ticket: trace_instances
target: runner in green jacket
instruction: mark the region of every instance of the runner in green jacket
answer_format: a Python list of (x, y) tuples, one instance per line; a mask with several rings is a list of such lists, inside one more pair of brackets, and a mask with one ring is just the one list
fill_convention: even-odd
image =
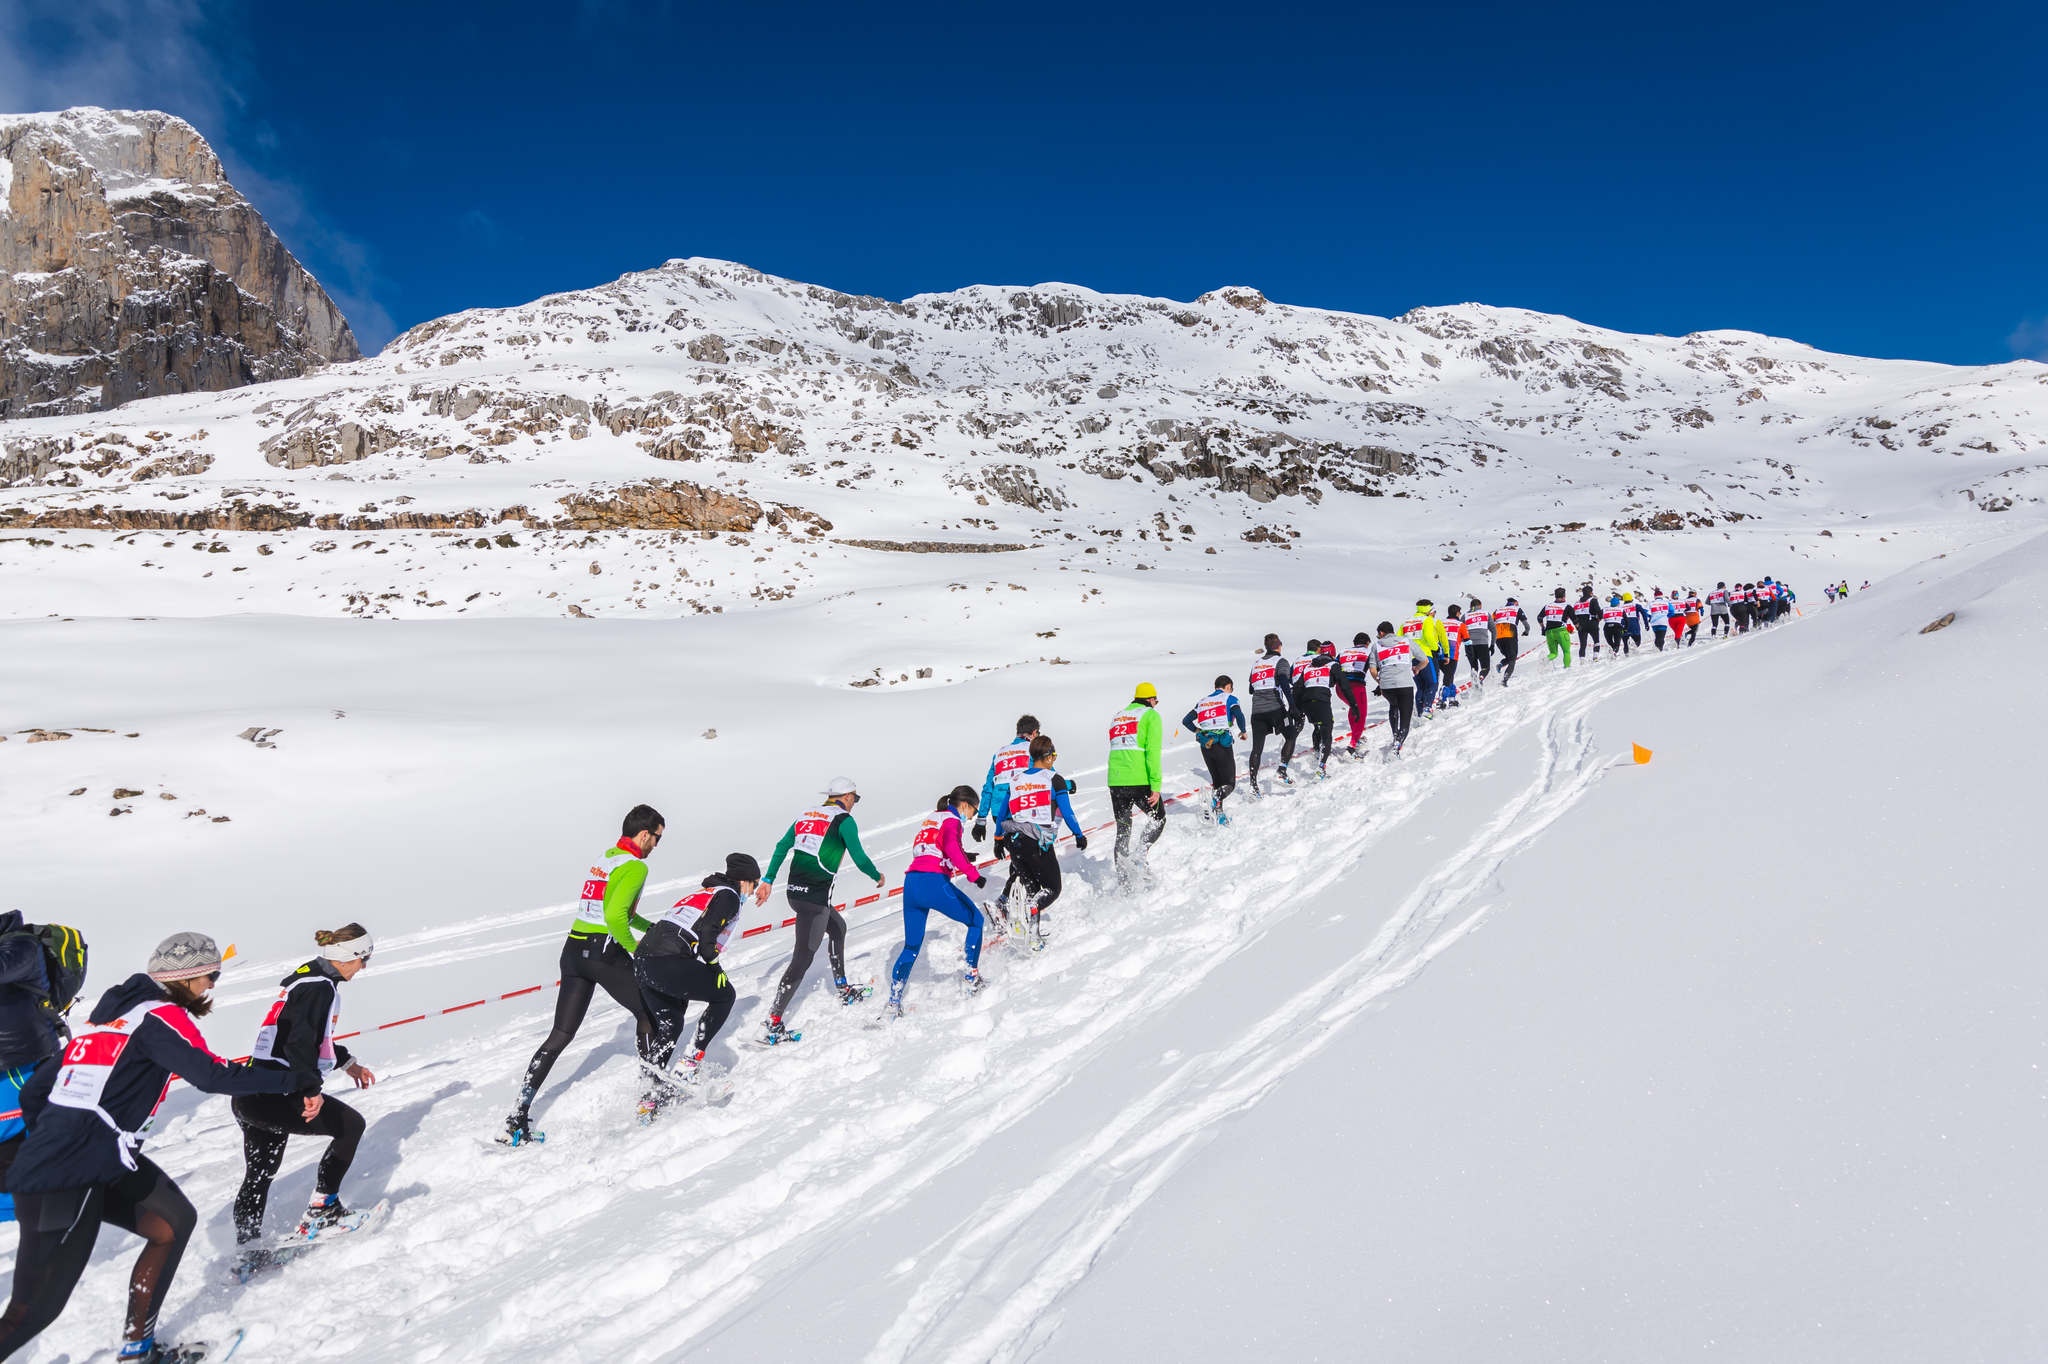
[(786, 858), (790, 860), (789, 906), (796, 914), (794, 953), (777, 990), (764, 1039), (770, 1045), (799, 1038), (783, 1026), (784, 1013), (811, 964), (821, 942), (829, 941), (829, 959), (841, 1003), (850, 1005), (866, 997), (869, 988), (848, 985), (844, 956), (846, 927), (843, 915), (830, 903), (834, 879), (844, 857), (850, 854), (856, 867), (882, 887), (885, 880), (861, 846), (851, 809), (861, 799), (851, 778), (839, 777), (829, 782), (823, 803), (799, 815), (778, 842), (769, 866), (756, 891), (757, 903), (765, 903)]
[[(1128, 889), (1150, 846), (1163, 832), (1166, 805), (1161, 792), (1163, 765), (1163, 722), (1156, 711), (1157, 693), (1152, 683), (1139, 683), (1131, 703), (1113, 717), (1109, 730), (1108, 782), (1117, 830), (1114, 856), (1120, 883)], [(1132, 817), (1140, 809), (1147, 817), (1135, 855), (1131, 846)]]

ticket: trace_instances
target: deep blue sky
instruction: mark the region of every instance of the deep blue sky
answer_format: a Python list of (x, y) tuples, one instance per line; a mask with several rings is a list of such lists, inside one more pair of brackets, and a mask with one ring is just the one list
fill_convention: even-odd
[(1236, 282), (1284, 301), (1384, 314), (1470, 300), (1558, 312), (1629, 331), (1753, 328), (1848, 352), (1976, 363), (2048, 354), (2048, 4), (1676, 6), (1650, 4), (1325, 6), (659, 4), (253, 5), (176, 0), (0, 0), (17, 14), (0, 38), (0, 96), (9, 108), (87, 102), (161, 107), (188, 116), (224, 151), (245, 189), (340, 299), (371, 350), (397, 329), (464, 307), (513, 304), (687, 255), (723, 256), (812, 283), (893, 297), (975, 283), (1065, 282), (1180, 298)]

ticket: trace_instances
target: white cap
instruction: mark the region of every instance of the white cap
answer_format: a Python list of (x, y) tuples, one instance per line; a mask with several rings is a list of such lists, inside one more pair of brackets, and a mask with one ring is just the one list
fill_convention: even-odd
[(836, 776), (829, 781), (824, 793), (827, 798), (842, 796), (856, 793), (857, 789), (855, 783), (850, 777), (842, 776)]

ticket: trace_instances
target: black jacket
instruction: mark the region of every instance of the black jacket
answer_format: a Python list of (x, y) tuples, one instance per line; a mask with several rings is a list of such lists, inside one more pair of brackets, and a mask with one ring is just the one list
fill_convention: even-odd
[(30, 1067), (55, 1054), (60, 1048), (59, 1015), (48, 1006), (51, 984), (45, 952), (39, 939), (21, 930), (28, 927), (19, 911), (0, 913), (0, 1071)]
[[(230, 1062), (212, 1053), (188, 1011), (171, 1002), (163, 986), (139, 972), (105, 993), (89, 1017), (93, 1026), (109, 1023), (149, 1000), (162, 1004), (140, 1021), (115, 1062), (99, 1104), (123, 1131), (136, 1132), (153, 1114), (173, 1075), (204, 1092), (229, 1095), (289, 1094), (317, 1086), (319, 1074), (260, 1068)], [(22, 1092), (23, 1114), (30, 1130), (8, 1175), (9, 1193), (41, 1192), (109, 1183), (127, 1174), (115, 1132), (94, 1111), (49, 1103), (51, 1088), (64, 1066), (44, 1065)]]
[[(321, 1091), (320, 1050), (342, 979), (331, 961), (318, 957), (299, 966), (279, 983), (287, 992), (275, 1016), (276, 1035), (271, 1047), (272, 1059), (255, 1059), (250, 1064), (267, 1069), (312, 1074), (316, 1079), (303, 1093), (310, 1095)], [(346, 1047), (336, 1042), (333, 1047), (335, 1068), (346, 1067), (354, 1059)]]
[(722, 949), (724, 936), (745, 907), (746, 899), (739, 892), (737, 883), (723, 873), (714, 873), (703, 878), (701, 888), (715, 891), (708, 905), (692, 925), (686, 926), (666, 918), (659, 920), (641, 939), (635, 954), (649, 956), (680, 956), (694, 953), (707, 964), (715, 963)]

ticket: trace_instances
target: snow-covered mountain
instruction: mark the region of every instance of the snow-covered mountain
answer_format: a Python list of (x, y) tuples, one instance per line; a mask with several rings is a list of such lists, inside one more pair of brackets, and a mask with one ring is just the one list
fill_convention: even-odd
[(231, 185), (217, 155), (190, 123), (165, 113), (88, 108), (0, 117), (0, 418), (95, 411), (153, 394), (214, 391), (303, 373), (328, 362), (357, 359), (357, 343), (339, 309), (281, 242), (254, 207)]
[[(1466, 306), (1386, 320), (1288, 307), (1236, 288), (1181, 304), (1050, 285), (878, 301), (693, 259), (589, 290), (419, 326), (378, 357), (261, 385), (0, 425), (0, 856), (14, 906), (90, 938), (93, 998), (175, 928), (237, 943), (205, 1032), (238, 1055), (318, 927), (361, 920), (379, 939), (341, 1025), (381, 1083), (345, 1094), (370, 1123), (342, 1197), (395, 1205), (385, 1227), (242, 1286), (227, 1281), (243, 1149), (224, 1103), (175, 1089), (148, 1148), (202, 1212), (162, 1322), (166, 1341), (246, 1332), (250, 1358), (568, 1361), (1120, 1359), (1163, 1342), (1183, 1358), (1660, 1359), (1692, 1340), (1739, 1361), (2037, 1357), (2040, 941), (2025, 853), (2047, 741), (2024, 686), (1930, 709), (1927, 682), (1977, 658), (2048, 665), (2031, 593), (2047, 584), (2048, 368), (1862, 361), (1745, 333), (1635, 338), (1540, 315)], [(535, 1110), (549, 1141), (511, 1153), (493, 1143), (550, 1016), (580, 870), (642, 800), (668, 820), (644, 905), (665, 908), (738, 848), (762, 857), (831, 774), (851, 773), (885, 889), (847, 870), (848, 977), (885, 983), (903, 940), (902, 872), (935, 794), (978, 779), (1021, 711), (1058, 738), (1080, 818), (1046, 953), (991, 941), (979, 994), (960, 993), (961, 930), (934, 920), (902, 1020), (841, 1008), (819, 965), (794, 1005), (802, 1047), (751, 1048), (792, 944), (785, 900), (748, 907), (721, 961), (741, 999), (706, 1057), (734, 1097), (638, 1128), (629, 1016), (600, 1000)], [(1699, 585), (1772, 573), (1797, 587), (1802, 613), (1763, 634), (1563, 663), (1530, 637), (1518, 669), (1418, 728), (1399, 761), (1334, 761), (1207, 822), (1208, 768), (1184, 731), (1164, 741), (1165, 830), (1134, 893), (1112, 870), (1105, 726), (1139, 680), (1156, 684), (1169, 724), (1271, 631), (1348, 638), (1427, 594), (1533, 604), (1558, 584)], [(112, 1341), (130, 1255), (110, 1243), (26, 1361), (77, 1360)], [(311, 1186), (320, 1142), (289, 1148), (271, 1225)]]
[[(179, 579), (183, 610), (250, 608), (409, 614), (709, 609), (810, 590), (815, 560), (859, 548), (1042, 549), (1068, 561), (1144, 563), (1173, 553), (1275, 552), (1304, 538), (1414, 541), (1483, 572), (1538, 555), (1597, 566), (1625, 538), (1743, 526), (1816, 534), (1848, 508), (1905, 521), (1958, 508), (1995, 512), (2042, 505), (2048, 368), (2028, 361), (1979, 369), (1845, 357), (1746, 332), (1651, 338), (1605, 331), (1564, 318), (1474, 305), (1421, 309), (1393, 320), (1288, 306), (1248, 288), (1222, 288), (1185, 303), (1060, 286), (978, 287), (890, 302), (792, 282), (727, 262), (691, 259), (516, 308), (468, 311), (412, 328), (376, 358), (229, 393), (164, 398), (104, 413), (7, 424), (0, 525), (40, 529), (420, 532), (351, 542), (311, 534), (275, 542), (357, 555), (346, 590), (309, 602), (279, 562), (257, 562), (245, 535), (209, 540), (241, 573)], [(564, 583), (561, 553), (593, 543), (624, 557), (627, 573), (605, 584)], [(741, 537), (746, 551), (684, 550), (680, 532)], [(703, 567), (723, 563), (725, 588), (710, 590)], [(756, 570), (784, 540), (798, 547)], [(1472, 527), (1455, 510), (1487, 507)]]

